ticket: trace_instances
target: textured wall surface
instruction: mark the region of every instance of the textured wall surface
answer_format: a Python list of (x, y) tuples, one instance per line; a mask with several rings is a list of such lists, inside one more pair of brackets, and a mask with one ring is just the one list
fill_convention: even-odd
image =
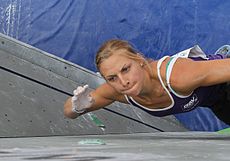
[[(198, 43), (206, 53), (214, 53), (217, 48), (224, 44), (230, 44), (230, 2), (225, 0), (190, 0), (186, 1), (174, 0), (158, 0), (160, 1), (150, 0), (146, 1), (140, 0), (112, 0), (108, 1), (100, 0), (51, 0), (47, 1), (39, 0), (0, 0), (0, 32), (34, 46), (47, 52), (75, 63), (90, 70), (96, 71), (94, 63), (95, 52), (103, 41), (113, 38), (119, 38), (128, 40), (134, 44), (139, 51), (145, 55), (154, 59), (158, 59), (164, 55), (171, 55), (190, 47)], [(192, 130), (199, 130), (214, 131), (222, 128), (226, 126), (215, 118), (211, 112), (205, 109), (198, 109), (189, 113), (177, 115), (177, 118), (187, 127)]]
[(127, 105), (119, 103), (115, 103), (104, 109), (86, 114), (74, 120), (69, 119), (64, 117), (63, 112), (63, 105), (66, 99), (72, 95), (72, 89), (79, 85), (87, 83), (93, 89), (103, 82), (103, 79), (96, 74), (86, 69), (44, 52), (26, 44), (0, 34), (0, 102), (1, 113), (0, 122), (0, 137), (37, 136), (70, 135), (96, 134), (127, 133), (153, 132), (162, 131), (188, 131), (172, 116), (161, 118), (152, 117), (144, 112), (135, 108), (131, 108)]

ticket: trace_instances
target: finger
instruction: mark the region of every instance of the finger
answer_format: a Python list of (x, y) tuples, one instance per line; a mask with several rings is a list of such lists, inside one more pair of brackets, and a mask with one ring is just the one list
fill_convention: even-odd
[(85, 88), (84, 93), (88, 95), (88, 94), (92, 92), (94, 90), (90, 89), (87, 85), (87, 88)]
[(73, 101), (71, 102), (75, 102), (78, 98), (75, 96), (73, 96), (71, 100)]
[(81, 93), (86, 96), (88, 96), (88, 95), (91, 91), (91, 90), (88, 85), (85, 85), (82, 89)]
[(88, 84), (87, 84), (83, 86), (84, 91), (88, 89), (89, 88)]
[(84, 85), (86, 86), (81, 87), (83, 86), (79, 86), (74, 93), (74, 95), (78, 95), (82, 93), (85, 93), (88, 88), (88, 85)]
[(77, 92), (77, 90), (74, 90), (73, 93), (75, 96)]
[(82, 87), (84, 88), (88, 88), (89, 87), (88, 84), (87, 84)]
[(78, 95), (83, 92), (84, 88), (80, 86), (78, 88), (77, 86), (77, 90), (76, 88), (73, 93), (75, 94), (73, 95)]

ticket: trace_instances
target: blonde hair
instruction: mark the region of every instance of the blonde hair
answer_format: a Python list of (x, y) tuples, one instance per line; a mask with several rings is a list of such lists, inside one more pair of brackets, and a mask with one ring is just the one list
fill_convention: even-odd
[(150, 77), (154, 76), (153, 75), (152, 69), (149, 63), (150, 59), (146, 59), (143, 55), (138, 52), (137, 51), (129, 42), (122, 40), (117, 39), (113, 39), (108, 41), (107, 41), (101, 46), (97, 52), (96, 57), (96, 63), (95, 61), (98, 70), (100, 70), (100, 65), (103, 61), (111, 56), (116, 53), (116, 51), (120, 50), (124, 50), (124, 52), (121, 52), (123, 56), (127, 56), (126, 57), (134, 60), (137, 61), (143, 62), (143, 65), (147, 65), (147, 68), (150, 74)]

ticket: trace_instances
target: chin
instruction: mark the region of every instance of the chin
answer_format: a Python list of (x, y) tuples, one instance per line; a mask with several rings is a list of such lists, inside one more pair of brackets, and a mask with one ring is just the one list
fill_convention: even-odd
[(132, 90), (128, 91), (125, 91), (124, 94), (132, 96), (137, 96), (141, 93), (140, 92), (139, 90)]
[(134, 96), (138, 96), (141, 92), (141, 90), (137, 85), (135, 86), (131, 89), (130, 88), (129, 95)]

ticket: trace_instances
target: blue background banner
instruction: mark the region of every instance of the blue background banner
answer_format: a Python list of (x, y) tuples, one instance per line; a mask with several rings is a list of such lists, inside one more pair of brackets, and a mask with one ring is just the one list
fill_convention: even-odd
[[(165, 55), (171, 55), (197, 44), (208, 54), (214, 53), (216, 49), (225, 44), (230, 44), (230, 2), (226, 0), (188, 0), (184, 1), (178, 0), (150, 0), (146, 1), (140, 0), (110, 0), (106, 1), (102, 0), (51, 0), (47, 1), (41, 0), (0, 0), (0, 32), (67, 60), (89, 69), (93, 71), (97, 71), (94, 64), (94, 59), (96, 51), (103, 42), (109, 39), (118, 38), (127, 40), (134, 44), (138, 50), (146, 56), (154, 59), (158, 59)], [(191, 112), (175, 115), (186, 127), (192, 130), (201, 131), (215, 131), (227, 127), (214, 116), (212, 112), (205, 108), (199, 108)]]

